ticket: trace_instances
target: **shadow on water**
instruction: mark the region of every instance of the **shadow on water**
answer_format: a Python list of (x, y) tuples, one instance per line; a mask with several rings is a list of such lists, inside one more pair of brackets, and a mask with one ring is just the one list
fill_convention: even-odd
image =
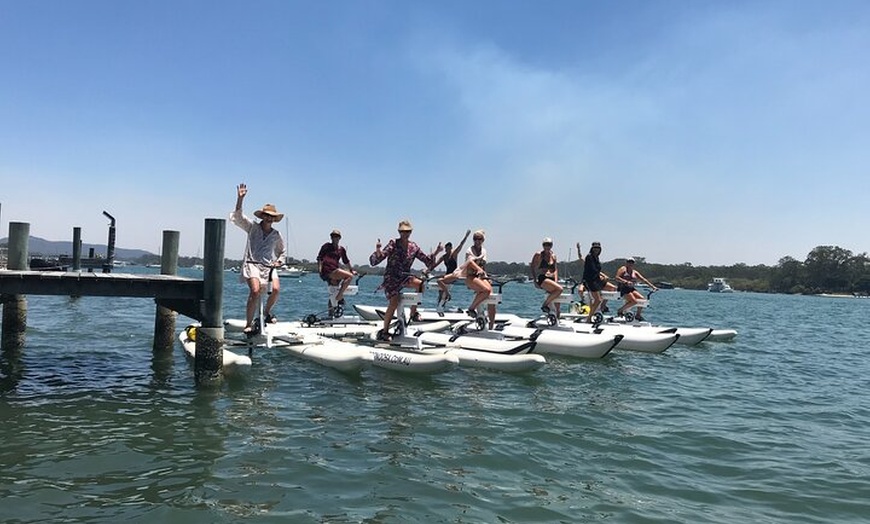
[(24, 374), (25, 367), (22, 361), (22, 352), (21, 348), (4, 348), (0, 354), (0, 394), (14, 391), (18, 385)]

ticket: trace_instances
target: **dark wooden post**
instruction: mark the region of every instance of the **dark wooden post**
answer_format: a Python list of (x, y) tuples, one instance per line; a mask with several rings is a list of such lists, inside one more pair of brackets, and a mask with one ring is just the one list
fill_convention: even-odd
[(82, 246), (81, 241), (81, 227), (73, 227), (73, 234), (72, 257), (73, 258), (72, 267), (72, 271), (81, 271), (81, 250)]
[(226, 221), (222, 219), (205, 219), (203, 284), (204, 288), (203, 319), (202, 326), (197, 330), (195, 366), (195, 378), (197, 385), (218, 381), (221, 375), (224, 337), (222, 307), (223, 283), (223, 271)]
[[(22, 295), (3, 295), (2, 334), (1, 346), (3, 351), (10, 351), (19, 350), (25, 343), (27, 307), (26, 296)], [(27, 270), (28, 247), (29, 239), (29, 223), (9, 222), (7, 269), (12, 270)]]
[[(154, 352), (170, 352), (174, 344), (175, 323), (177, 312), (158, 304), (156, 308), (153, 349)], [(176, 231), (163, 231), (161, 269), (161, 275), (177, 275), (178, 267), (178, 254), (180, 233)]]
[(110, 220), (107, 245), (107, 250), (106, 259), (103, 265), (103, 272), (108, 273), (112, 272), (114, 263), (115, 253), (116, 229), (115, 225), (116, 221), (112, 215), (105, 211), (102, 214)]

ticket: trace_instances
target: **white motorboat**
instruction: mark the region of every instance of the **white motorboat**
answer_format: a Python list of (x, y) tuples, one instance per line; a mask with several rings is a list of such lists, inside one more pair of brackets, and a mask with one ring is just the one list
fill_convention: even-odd
[(708, 283), (708, 291), (718, 293), (729, 293), (733, 292), (733, 290), (723, 277), (714, 277), (712, 282)]
[(305, 269), (294, 266), (287, 266), (285, 265), (275, 271), (277, 275), (282, 278), (300, 278), (308, 272)]

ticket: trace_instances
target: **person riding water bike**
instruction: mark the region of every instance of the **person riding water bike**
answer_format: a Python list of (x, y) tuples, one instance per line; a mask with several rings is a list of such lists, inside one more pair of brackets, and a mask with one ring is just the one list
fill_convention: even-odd
[[(383, 328), (377, 334), (378, 339), (384, 341), (391, 340), (388, 330), (400, 301), (402, 288), (411, 288), (421, 291), (423, 283), (420, 279), (410, 274), (411, 268), (415, 260), (419, 260), (426, 264), (428, 270), (434, 266), (435, 258), (442, 248), (440, 244), (434, 253), (428, 255), (415, 243), (409, 240), (413, 229), (411, 223), (407, 220), (402, 220), (398, 225), (399, 237), (391, 240), (383, 248), (379, 238), (377, 242), (375, 250), (370, 256), (370, 266), (376, 266), (386, 258), (387, 262), (382, 286), (389, 303), (384, 315)], [(411, 308), (411, 320), (418, 320), (418, 315), (414, 304)]]
[(253, 319), (262, 294), (263, 285), (273, 284), (265, 306), (263, 319), (265, 323), (274, 323), (278, 320), (272, 313), (280, 292), (280, 280), (276, 278), (272, 269), (281, 267), (285, 260), (285, 243), (279, 231), (273, 228), (273, 224), (282, 221), (284, 214), (278, 212), (273, 204), (267, 203), (253, 214), (261, 220), (255, 223), (242, 212), (243, 202), (248, 190), (246, 184), (238, 184), (236, 206), (230, 217), (230, 221), (248, 233), (240, 274), (240, 280), (247, 283), (249, 290), (246, 306), (246, 325), (244, 332), (251, 335), (255, 329)]
[[(334, 229), (330, 234), (330, 242), (324, 243), (321, 247), (316, 259), (318, 263), (318, 271), (321, 279), (325, 281), (331, 286), (339, 286), (338, 292), (335, 297), (335, 301), (336, 305), (344, 305), (344, 294), (350, 284), (353, 277), (356, 273), (353, 269), (347, 254), (345, 247), (339, 245), (341, 237), (341, 233), (338, 229)], [(340, 267), (343, 262), (346, 268)], [(330, 309), (333, 307), (330, 303)]]
[[(616, 273), (617, 289), (625, 302), (623, 306), (617, 311), (618, 316), (622, 316), (640, 301), (644, 299), (643, 295), (635, 288), (635, 283), (639, 280), (643, 281), (650, 287), (652, 291), (657, 291), (657, 288), (638, 271), (635, 268), (635, 258), (629, 257), (624, 265), (619, 268)], [(638, 305), (634, 318), (639, 321), (645, 320), (642, 315), (643, 307)]]

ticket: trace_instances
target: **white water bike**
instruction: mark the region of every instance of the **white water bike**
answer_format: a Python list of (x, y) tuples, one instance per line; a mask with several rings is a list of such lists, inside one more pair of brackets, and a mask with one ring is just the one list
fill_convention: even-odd
[(582, 297), (579, 302), (575, 301), (574, 296), (576, 289), (579, 284), (574, 279), (569, 277), (565, 282), (572, 284), (567, 292), (563, 292), (551, 302), (550, 306), (545, 311), (542, 306), (542, 314), (536, 319), (530, 321), (528, 326), (533, 327), (542, 321), (551, 326), (557, 326), (559, 322), (559, 318), (553, 310), (554, 305), (558, 307), (560, 312), (562, 311), (569, 312), (573, 310), (582, 310), (582, 306), (586, 304), (582, 301)]
[(245, 333), (249, 339), (265, 332), (266, 319), (264, 313), (264, 301), (267, 302), (273, 291), (273, 280), (275, 276), (276, 267), (272, 266), (269, 271), (266, 287), (266, 298), (264, 299), (262, 292), (259, 294), (258, 315), (253, 322), (252, 330)]
[[(328, 298), (327, 309), (323, 311), (305, 316), (302, 321), (309, 326), (331, 324), (338, 324), (359, 323), (363, 320), (356, 316), (347, 317), (344, 315), (345, 311), (345, 302), (344, 298), (338, 301), (337, 296), (341, 287), (340, 285), (327, 284)], [(353, 284), (348, 286), (344, 293), (344, 296), (354, 296), (358, 294), (359, 286), (359, 282), (365, 275), (365, 273), (358, 275)]]
[[(493, 291), (476, 309), (471, 319), (479, 331), (486, 331), (488, 324), (486, 314), (489, 306), (492, 305), (497, 309), (502, 302), (502, 290), (505, 284), (516, 281), (517, 279), (500, 280), (491, 276), (486, 276), (485, 279), (490, 281), (491, 284), (494, 284), (497, 291)], [(472, 312), (469, 309), (469, 314)]]
[[(649, 308), (651, 295), (657, 290), (651, 290), (647, 293), (646, 298), (638, 300), (631, 306), (628, 311), (624, 311), (621, 315), (606, 317), (603, 311), (590, 312), (593, 324), (599, 324), (603, 322), (627, 322), (631, 323), (635, 320), (636, 314), (630, 310), (633, 308)], [(618, 301), (623, 301), (623, 299), (618, 291), (601, 291), (601, 295), (604, 303), (611, 300)]]

